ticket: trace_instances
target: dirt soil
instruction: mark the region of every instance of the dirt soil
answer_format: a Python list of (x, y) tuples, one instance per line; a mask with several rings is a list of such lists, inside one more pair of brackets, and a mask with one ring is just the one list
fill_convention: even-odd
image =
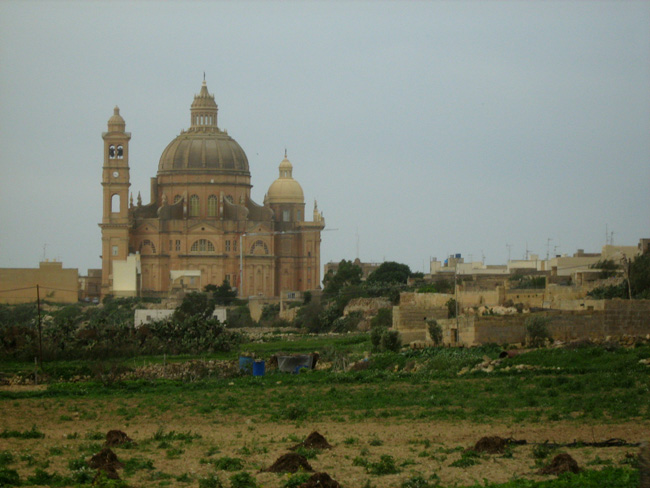
[[(517, 477), (541, 481), (551, 479), (554, 475), (539, 474), (539, 470), (557, 454), (567, 453), (582, 467), (621, 466), (639, 453), (640, 447), (621, 446), (599, 447), (578, 444), (558, 448), (542, 463), (533, 456), (533, 448), (542, 443), (568, 444), (575, 441), (600, 442), (614, 438), (637, 444), (648, 439), (650, 419), (613, 423), (570, 420), (520, 423), (499, 421), (478, 424), (467, 421), (439, 421), (393, 418), (364, 420), (284, 421), (262, 421), (258, 418), (217, 411), (199, 413), (191, 400), (174, 397), (174, 408), (163, 409), (137, 398), (121, 398), (113, 402), (90, 398), (51, 399), (33, 398), (0, 401), (0, 429), (27, 431), (34, 426), (46, 436), (42, 439), (2, 438), (2, 450), (12, 451), (16, 460), (10, 467), (18, 471), (22, 481), (44, 463), (48, 463), (47, 472), (70, 476), (69, 462), (82, 456), (86, 459), (103, 451), (104, 439), (94, 440), (90, 435), (115, 430), (126, 432), (137, 444), (114, 447), (115, 459), (104, 453), (105, 461), (123, 463), (134, 458), (151, 461), (154, 469), (141, 469), (127, 476), (119, 472), (128, 484), (137, 488), (159, 486), (161, 474), (173, 476), (185, 475), (194, 481), (189, 486), (196, 486), (200, 478), (214, 472), (212, 461), (225, 456), (243, 459), (245, 469), (265, 488), (282, 488), (287, 476), (260, 470), (270, 466), (291, 447), (314, 432), (321, 434), (334, 449), (324, 449), (308, 462), (317, 473), (325, 473), (347, 488), (360, 488), (368, 483), (375, 488), (394, 488), (416, 475), (428, 478), (435, 474), (440, 478), (441, 486), (466, 486), (484, 482), (503, 483)], [(452, 466), (466, 450), (474, 448), (481, 437), (526, 440), (526, 445), (511, 444), (508, 455), (481, 453), (478, 464), (462, 468)], [(359, 456), (376, 463), (385, 455), (391, 455), (401, 473), (381, 476), (370, 475), (363, 466), (353, 466), (353, 460)], [(153, 437), (161, 429), (168, 432), (201, 434), (189, 442), (173, 440), (162, 443)], [(218, 471), (219, 478), (227, 484), (230, 473)]]
[(275, 473), (295, 473), (299, 471), (313, 472), (313, 469), (305, 457), (296, 453), (288, 453), (281, 456), (269, 467), (263, 471)]

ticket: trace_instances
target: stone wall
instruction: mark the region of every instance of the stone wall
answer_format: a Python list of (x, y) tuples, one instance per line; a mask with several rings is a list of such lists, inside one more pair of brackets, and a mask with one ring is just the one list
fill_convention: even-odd
[[(537, 315), (549, 318), (548, 331), (554, 339), (566, 342), (581, 339), (613, 339), (629, 336), (645, 337), (650, 335), (650, 300), (604, 300), (598, 305), (598, 309), (574, 311), (549, 311), (541, 312)], [(449, 345), (461, 345), (468, 346), (491, 343), (506, 344), (525, 343), (526, 333), (525, 321), (531, 314), (518, 314), (505, 316), (462, 316), (457, 319), (439, 319), (438, 323), (443, 327), (443, 343)], [(405, 342), (429, 340), (426, 324), (422, 323), (419, 330), (412, 321), (409, 327), (398, 328)]]
[(363, 313), (364, 317), (374, 316), (378, 313), (379, 309), (386, 308), (392, 308), (393, 306), (389, 299), (381, 297), (377, 298), (357, 298), (350, 300), (344, 310), (344, 316), (346, 316), (350, 313), (355, 312), (359, 312)]

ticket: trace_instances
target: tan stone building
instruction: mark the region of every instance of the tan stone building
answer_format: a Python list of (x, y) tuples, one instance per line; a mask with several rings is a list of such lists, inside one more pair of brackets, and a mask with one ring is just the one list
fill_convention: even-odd
[(143, 205), (139, 193), (135, 204), (129, 194), (129, 142), (132, 134), (125, 132), (125, 122), (116, 106), (104, 136), (102, 246), (102, 295), (164, 295), (175, 289), (200, 289), (209, 284), (220, 285), (225, 279), (238, 289), (240, 296), (279, 296), (282, 292), (318, 289), (320, 282), (320, 233), (326, 223), (314, 203), (313, 220), (307, 222), (303, 190), (292, 174), (293, 168), (286, 156), (279, 165), (279, 177), (269, 187), (263, 205), (255, 204), (250, 195), (252, 184), (247, 157), (240, 145), (217, 125), (217, 106), (204, 81), (190, 108), (191, 125), (165, 147), (159, 162), (157, 176), (151, 179), (151, 202)]
[(44, 261), (39, 263), (39, 268), (0, 268), (0, 303), (10, 304), (36, 302), (37, 296), (36, 286), (39, 286), (40, 299), (58, 303), (76, 303), (79, 298), (79, 289), (78, 270), (74, 268), (64, 268), (60, 261)]

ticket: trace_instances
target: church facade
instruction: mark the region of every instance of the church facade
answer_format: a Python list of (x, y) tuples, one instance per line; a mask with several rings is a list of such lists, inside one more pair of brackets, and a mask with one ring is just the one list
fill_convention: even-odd
[(293, 177), (293, 167), (285, 155), (279, 166), (279, 177), (271, 184), (261, 206), (251, 199), (251, 176), (245, 151), (217, 123), (218, 108), (204, 81), (190, 108), (190, 126), (168, 144), (160, 158), (156, 177), (151, 178), (150, 203), (143, 204), (139, 193), (135, 204), (130, 193), (129, 160), (129, 143), (131, 136), (117, 107), (108, 122), (108, 131), (103, 133), (104, 147), (102, 182), (103, 189), (102, 244), (102, 296), (162, 295), (178, 290), (201, 290), (208, 284), (220, 285), (226, 280), (237, 289), (240, 297), (256, 296), (275, 297), (291, 292), (302, 292), (319, 288), (320, 281), (320, 244), (325, 222), (315, 202), (311, 221), (306, 220), (303, 189)]

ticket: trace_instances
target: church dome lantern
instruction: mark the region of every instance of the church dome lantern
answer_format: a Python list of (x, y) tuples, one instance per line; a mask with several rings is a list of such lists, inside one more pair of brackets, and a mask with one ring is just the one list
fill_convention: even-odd
[(204, 79), (200, 92), (195, 97), (190, 109), (191, 117), (191, 123), (190, 128), (179, 135), (166, 147), (161, 156), (158, 169), (159, 173), (170, 173), (203, 171), (250, 175), (248, 160), (244, 151), (238, 143), (224, 131), (219, 129), (217, 123), (218, 108), (213, 95), (208, 92), (207, 86)]

